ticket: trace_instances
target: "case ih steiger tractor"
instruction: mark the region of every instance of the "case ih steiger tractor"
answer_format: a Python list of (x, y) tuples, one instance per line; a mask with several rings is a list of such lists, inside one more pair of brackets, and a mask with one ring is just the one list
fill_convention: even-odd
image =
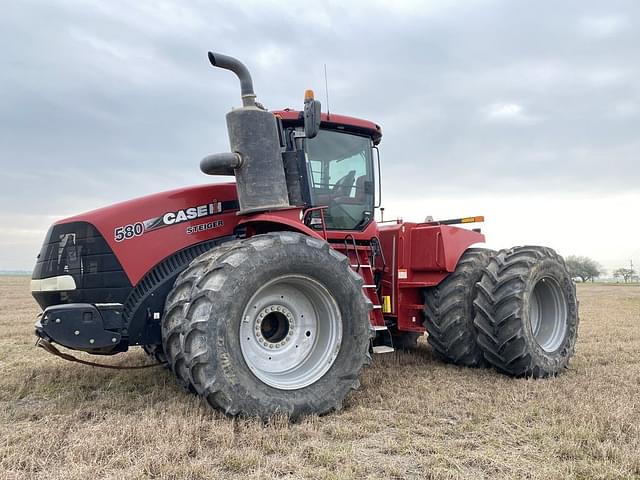
[(306, 92), (303, 111), (268, 111), (256, 101), (250, 74), (244, 65), (232, 57), (209, 52), (211, 65), (234, 72), (241, 83), (242, 105), (226, 115), (231, 151), (205, 157), (200, 170), (209, 175), (235, 175), (236, 182), (196, 186), (147, 196), (62, 220), (51, 226), (37, 261), (31, 285), (33, 295), (43, 310), (35, 326), (40, 345), (57, 354), (54, 344), (98, 355), (112, 355), (137, 345), (171, 368), (180, 383), (229, 415), (269, 416), (278, 412), (293, 417), (339, 409), (347, 393), (359, 387), (359, 374), (373, 354), (413, 348), (424, 331), (432, 348), (443, 361), (470, 367), (490, 365), (510, 376), (552, 377), (566, 367), (574, 351), (579, 321), (574, 285), (561, 257), (548, 247), (527, 246), (495, 251), (470, 247), (485, 240), (480, 231), (454, 226), (484, 220), (480, 217), (418, 223), (400, 221), (378, 222), (373, 218), (380, 192), (379, 126), (369, 121), (322, 112), (311, 91)]

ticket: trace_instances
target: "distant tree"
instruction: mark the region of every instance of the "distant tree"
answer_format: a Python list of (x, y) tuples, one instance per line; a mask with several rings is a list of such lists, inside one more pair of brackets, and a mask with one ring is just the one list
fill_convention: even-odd
[(580, 278), (582, 282), (592, 281), (603, 273), (604, 273), (602, 267), (597, 262), (590, 258), (585, 256), (576, 256), (572, 255), (567, 257), (565, 260), (566, 264), (572, 278)]
[(616, 278), (621, 278), (623, 279), (625, 283), (627, 283), (632, 280), (636, 272), (634, 269), (628, 268), (619, 268), (613, 272), (613, 276)]

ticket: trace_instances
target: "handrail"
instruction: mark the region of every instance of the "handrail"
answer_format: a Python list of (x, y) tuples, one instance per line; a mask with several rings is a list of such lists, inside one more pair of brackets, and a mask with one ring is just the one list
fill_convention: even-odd
[[(382, 270), (384, 273), (386, 266), (386, 261), (384, 255), (384, 254), (381, 243), (379, 237), (374, 235), (371, 239), (370, 242), (372, 246), (374, 242), (374, 240), (377, 245), (378, 250), (380, 254), (380, 256), (382, 260)], [(375, 251), (373, 256), (374, 258), (373, 264), (374, 263), (373, 267), (375, 268), (375, 256), (376, 258)]]
[(351, 234), (347, 234), (343, 239), (345, 247), (345, 250), (348, 254), (348, 250), (349, 248), (347, 242), (348, 239), (350, 238), (352, 241), (357, 264), (357, 270), (359, 273), (361, 266), (361, 264), (358, 252), (356, 241), (353, 235)]
[(317, 207), (312, 207), (305, 210), (303, 217), (303, 223), (306, 223), (306, 219), (310, 212), (316, 211), (316, 210), (320, 212), (320, 216), (322, 227), (322, 231), (324, 239), (327, 240), (327, 233), (325, 220), (324, 215), (324, 210), (328, 208), (328, 206), (315, 206)]

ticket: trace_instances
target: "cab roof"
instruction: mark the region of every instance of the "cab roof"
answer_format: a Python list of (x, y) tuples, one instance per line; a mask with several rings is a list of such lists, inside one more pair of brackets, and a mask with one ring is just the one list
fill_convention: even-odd
[[(380, 126), (370, 121), (348, 116), (323, 112), (321, 115), (321, 127), (326, 128), (344, 130), (355, 133), (367, 135), (371, 137), (375, 145), (380, 143), (382, 136), (382, 131)], [(289, 109), (283, 110), (275, 111), (271, 112), (281, 117), (285, 124), (303, 125), (303, 112)]]

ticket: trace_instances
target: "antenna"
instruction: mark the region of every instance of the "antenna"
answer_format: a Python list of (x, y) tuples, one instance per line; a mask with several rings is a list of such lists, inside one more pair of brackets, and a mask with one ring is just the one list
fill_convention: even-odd
[(329, 120), (330, 115), (329, 100), (328, 81), (327, 70), (327, 66), (325, 62), (324, 66), (325, 86), (326, 99), (327, 109), (327, 117)]

